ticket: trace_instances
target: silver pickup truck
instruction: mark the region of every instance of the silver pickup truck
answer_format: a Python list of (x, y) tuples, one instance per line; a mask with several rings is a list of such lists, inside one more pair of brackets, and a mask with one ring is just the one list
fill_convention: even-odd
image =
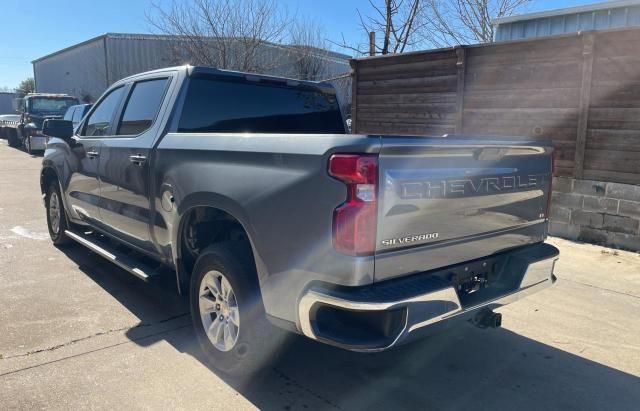
[(501, 316), (491, 310), (553, 283), (557, 250), (546, 242), (552, 170), (552, 147), (544, 142), (500, 137), (454, 136), (432, 137), (348, 134), (332, 87), (316, 83), (197, 67), (179, 67), (139, 74), (113, 84), (74, 130), (67, 120), (47, 120), (42, 131), (50, 137), (43, 162), (41, 185), (51, 238), (57, 246), (76, 241), (145, 281), (164, 275), (174, 276), (178, 292), (189, 295), (195, 334), (213, 366), (232, 375), (256, 371), (279, 350), (278, 327), (344, 349), (369, 352), (385, 350), (466, 319), (482, 327), (499, 327)]

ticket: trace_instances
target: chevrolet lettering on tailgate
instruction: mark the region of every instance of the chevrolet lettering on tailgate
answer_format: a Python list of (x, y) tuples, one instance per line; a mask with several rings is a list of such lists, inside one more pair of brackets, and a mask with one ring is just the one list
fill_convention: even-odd
[(509, 176), (473, 178), (461, 178), (451, 179), (404, 182), (400, 184), (400, 196), (404, 199), (462, 197), (472, 195), (481, 195), (496, 194), (504, 192), (522, 191), (540, 187), (545, 177), (544, 175), (511, 175)]

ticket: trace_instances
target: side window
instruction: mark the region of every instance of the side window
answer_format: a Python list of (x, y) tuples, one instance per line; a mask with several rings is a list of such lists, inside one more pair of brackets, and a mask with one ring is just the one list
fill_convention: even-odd
[(88, 119), (82, 136), (103, 136), (108, 132), (114, 113), (118, 109), (124, 90), (123, 86), (113, 90), (99, 103)]
[(73, 114), (72, 120), (74, 123), (78, 123), (81, 121), (84, 111), (84, 106), (80, 106), (76, 108), (74, 113)]
[(77, 107), (73, 106), (68, 109), (67, 110), (65, 114), (63, 119), (69, 121), (71, 121), (74, 114), (77, 111)]
[(168, 81), (170, 81), (166, 78), (137, 82), (135, 83), (128, 100), (121, 120), (118, 126), (117, 135), (137, 135), (150, 128), (153, 123), (161, 105)]

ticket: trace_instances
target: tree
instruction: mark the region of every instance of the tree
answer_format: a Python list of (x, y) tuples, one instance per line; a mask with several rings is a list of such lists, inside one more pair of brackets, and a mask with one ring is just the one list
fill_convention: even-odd
[[(372, 10), (365, 17), (358, 9), (359, 25), (366, 38), (373, 31), (376, 37), (375, 48), (376, 54), (400, 53), (412, 50), (488, 42), (493, 41), (493, 30), (492, 19), (511, 15), (523, 9), (532, 0), (368, 0)], [(369, 52), (369, 44), (351, 45), (343, 37), (341, 42), (335, 44), (363, 55)]]
[(325, 77), (328, 69), (327, 64), (327, 59), (329, 56), (328, 46), (322, 29), (318, 24), (313, 21), (307, 20), (301, 20), (292, 23), (289, 38), (292, 59), (293, 61), (293, 76), (302, 80), (319, 80)]
[(450, 0), (446, 1), (434, 0), (426, 0), (425, 8), (420, 33), (424, 40), (437, 47), (451, 46), (461, 44), (493, 42), (494, 30), (492, 19), (511, 15), (523, 9), (531, 0)]
[[(401, 53), (417, 45), (420, 39), (415, 35), (420, 31), (419, 18), (422, 14), (423, 6), (420, 0), (383, 0), (382, 4), (369, 0), (373, 15), (363, 16), (359, 9), (356, 10), (360, 21), (359, 26), (368, 39), (369, 32), (374, 32), (376, 36), (375, 48), (376, 54)], [(370, 44), (353, 46), (347, 43), (343, 35), (342, 42), (336, 44), (341, 47), (349, 49), (359, 54), (368, 54)]]
[(154, 13), (147, 15), (147, 19), (152, 26), (164, 34), (179, 36), (180, 41), (175, 42), (174, 52), (176, 63), (187, 63), (250, 72), (264, 72), (279, 62), (276, 56), (265, 51), (264, 45), (282, 42), (290, 23), (290, 18), (285, 10), (277, 5), (276, 0), (195, 0), (191, 3), (174, 0), (167, 9), (157, 2), (152, 5)]
[(22, 97), (26, 95), (26, 94), (35, 92), (35, 82), (34, 78), (30, 77), (20, 82), (19, 86), (15, 89), (17, 96)]

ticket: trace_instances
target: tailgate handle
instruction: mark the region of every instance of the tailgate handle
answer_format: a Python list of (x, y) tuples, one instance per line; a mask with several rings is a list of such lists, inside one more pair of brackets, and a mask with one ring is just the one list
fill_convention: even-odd
[(497, 148), (489, 147), (487, 148), (483, 148), (476, 150), (475, 155), (476, 160), (487, 161), (493, 160), (497, 160), (503, 157), (508, 153), (508, 149), (504, 148)]

